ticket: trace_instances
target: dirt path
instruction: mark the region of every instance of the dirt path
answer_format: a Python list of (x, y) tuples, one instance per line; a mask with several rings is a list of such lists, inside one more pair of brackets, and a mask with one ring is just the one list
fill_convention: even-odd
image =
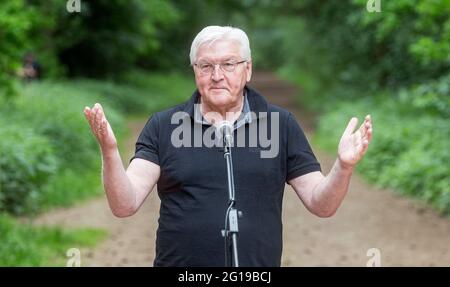
[[(450, 266), (450, 220), (439, 216), (428, 208), (413, 200), (400, 197), (388, 190), (381, 190), (370, 186), (358, 176), (354, 174), (349, 192), (342, 206), (334, 217), (327, 219), (321, 219), (314, 216), (305, 209), (290, 186), (286, 186), (284, 204), (284, 229), (283, 266), (365, 266), (368, 260), (367, 251), (371, 248), (377, 248), (380, 252), (381, 266)], [(130, 218), (124, 219), (115, 219), (109, 210), (105, 196), (69, 209), (54, 210), (38, 218), (37, 224), (56, 224), (68, 226), (87, 226), (104, 228), (108, 230), (110, 237), (97, 247), (91, 250), (82, 250), (82, 266), (151, 266), (155, 255), (154, 245), (159, 209), (159, 200), (154, 190), (137, 214)], [(270, 74), (258, 73), (251, 83), (273, 103), (286, 108), (293, 112), (309, 137), (314, 126), (313, 118), (297, 109), (293, 96), (295, 89)], [(145, 122), (137, 121), (129, 123), (134, 135), (125, 148), (129, 153), (124, 156), (124, 161), (132, 155), (135, 141)], [(336, 158), (313, 148), (322, 165), (323, 172), (327, 173)], [(342, 123), (343, 130), (346, 123)]]

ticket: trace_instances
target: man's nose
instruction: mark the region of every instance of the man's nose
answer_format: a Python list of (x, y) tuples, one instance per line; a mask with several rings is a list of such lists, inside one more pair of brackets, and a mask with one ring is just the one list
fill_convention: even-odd
[(212, 79), (215, 81), (220, 81), (223, 77), (224, 76), (219, 64), (215, 64), (217, 65), (214, 65), (212, 73)]

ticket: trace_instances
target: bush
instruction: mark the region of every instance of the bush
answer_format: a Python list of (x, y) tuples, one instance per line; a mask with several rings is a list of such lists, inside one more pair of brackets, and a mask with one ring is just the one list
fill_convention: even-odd
[(168, 73), (151, 73), (135, 70), (129, 73), (128, 73), (121, 79), (121, 83), (124, 84), (130, 85), (139, 89), (147, 94), (147, 111), (152, 113), (181, 103), (189, 99), (196, 88), (194, 78), (192, 74)]
[[(84, 90), (90, 91), (94, 94), (98, 95), (98, 101), (101, 103), (108, 103), (116, 109), (125, 114), (142, 113), (148, 111), (148, 106), (152, 104), (151, 99), (152, 95), (151, 92), (147, 92), (130, 85), (119, 85), (113, 82), (101, 82), (87, 79), (85, 80), (78, 80), (74, 83), (80, 88)], [(108, 110), (104, 109), (108, 117), (109, 115)]]
[(450, 128), (446, 119), (421, 113), (410, 108), (405, 108), (402, 103), (387, 96), (385, 99), (371, 102), (362, 100), (357, 102), (343, 103), (321, 117), (317, 135), (315, 139), (319, 145), (335, 153), (344, 126), (355, 113), (361, 120), (366, 114), (371, 113), (374, 123), (374, 137), (368, 152), (358, 166), (358, 170), (367, 178), (380, 185), (394, 188), (404, 194), (418, 197), (430, 203), (444, 214), (450, 214), (450, 172), (448, 163), (450, 159), (448, 147)]
[[(133, 0), (129, 1), (115, 0), (86, 0), (82, 2), (81, 12), (76, 15), (71, 15), (67, 13), (57, 13), (61, 8), (61, 2), (56, 0), (52, 6), (52, 13), (48, 16), (56, 18), (54, 24), (41, 32), (42, 36), (49, 32), (56, 38), (55, 50), (63, 65), (67, 68), (69, 75), (76, 76), (101, 77), (113, 78), (133, 67), (141, 56), (154, 56), (160, 49), (160, 41), (161, 29), (166, 29), (176, 24), (178, 20), (178, 13), (169, 1), (155, 0)], [(46, 9), (47, 3), (41, 5), (40, 12), (44, 14), (49, 14)]]
[(450, 3), (446, 0), (429, 1), (425, 0), (417, 0), (385, 1), (382, 6), (382, 13), (368, 13), (366, 9), (367, 0), (354, 0), (337, 2), (329, 1), (324, 2), (312, 1), (304, 1), (301, 11), (307, 24), (308, 29), (303, 32), (312, 36), (314, 49), (326, 54), (329, 59), (328, 65), (330, 73), (335, 76), (336, 80), (351, 85), (362, 85), (367, 87), (370, 82), (384, 88), (389, 87), (393, 88), (435, 78), (448, 72), (450, 68), (450, 47), (449, 43), (450, 35)]
[(403, 106), (409, 107), (422, 113), (424, 113), (438, 117), (445, 118), (450, 118), (450, 73), (437, 79), (413, 86), (411, 89), (402, 89), (399, 93), (398, 97)]
[(118, 110), (128, 115), (148, 115), (160, 110), (173, 106), (187, 100), (192, 94), (195, 88), (194, 81), (183, 75), (179, 74), (152, 74), (137, 70), (124, 74), (121, 78), (119, 82), (102, 82), (85, 79), (78, 80), (74, 83), (78, 88), (89, 91), (93, 94), (98, 95), (99, 101), (109, 103)]
[[(1, 141), (1, 171), (0, 211), (6, 211), (13, 214), (20, 214), (41, 211), (45, 208), (61, 205), (68, 205), (74, 202), (100, 193), (100, 155), (98, 145), (92, 134), (83, 113), (84, 105), (92, 106), (101, 97), (92, 91), (80, 89), (76, 84), (44, 82), (26, 86), (21, 91), (21, 95), (8, 104), (2, 107), (0, 120), (2, 124), (0, 135)], [(109, 119), (119, 140), (123, 133), (123, 119), (121, 115), (111, 108), (108, 102), (102, 102), (108, 113)]]
[[(32, 128), (35, 132), (48, 138), (53, 147), (54, 153), (58, 158), (63, 168), (80, 169), (89, 169), (92, 159), (97, 157), (98, 151), (98, 146), (90, 131), (89, 126), (84, 116), (83, 112), (84, 106), (91, 106), (98, 100), (99, 96), (87, 90), (79, 89), (76, 84), (70, 84), (45, 82), (33, 84), (25, 87), (21, 96), (17, 98), (12, 108), (8, 111), (6, 116), (11, 120)], [(119, 114), (108, 107), (108, 103), (102, 103), (108, 112), (108, 116), (117, 134), (122, 133), (121, 119)]]
[[(165, 76), (158, 74), (144, 74), (136, 72), (123, 79), (123, 83), (113, 83), (88, 80), (78, 80), (70, 83), (66, 82), (53, 83), (48, 81), (28, 85), (21, 90), (21, 95), (8, 104), (1, 107), (0, 120), (8, 131), (2, 138), (1, 146), (5, 146), (1, 152), (6, 154), (2, 159), (5, 163), (2, 186), (7, 186), (0, 193), (3, 197), (1, 210), (16, 214), (31, 211), (39, 211), (55, 206), (67, 206), (75, 202), (101, 193), (100, 180), (101, 159), (98, 145), (91, 132), (83, 113), (84, 106), (91, 106), (96, 102), (101, 102), (120, 144), (124, 136), (124, 115), (140, 113), (150, 114), (185, 100), (190, 97), (194, 87), (193, 82), (185, 77), (175, 74)], [(28, 181), (30, 173), (36, 173), (35, 169), (41, 172), (38, 182)], [(20, 177), (21, 191), (16, 191), (17, 185), (10, 180), (13, 175)], [(18, 165), (14, 162), (16, 157), (20, 157), (26, 164)], [(29, 200), (24, 200), (25, 193), (29, 194)], [(120, 107), (121, 114), (113, 107)], [(33, 210), (28, 207), (31, 203)], [(54, 161), (55, 165), (49, 165)]]
[(50, 176), (56, 173), (58, 165), (58, 161), (54, 154), (53, 148), (48, 140), (44, 137), (38, 135), (30, 129), (17, 125), (7, 125), (3, 122), (0, 129), (0, 212), (8, 212), (14, 214), (22, 214), (36, 209), (36, 198), (40, 189), (48, 182)]
[(30, 46), (30, 42), (27, 36), (32, 27), (33, 10), (26, 6), (25, 1), (21, 0), (10, 0), (3, 3), (2, 1), (0, 12), (0, 68), (0, 97), (5, 96), (9, 97), (15, 94), (14, 86), (15, 76), (21, 64), (21, 60), (24, 52)]
[(101, 177), (100, 173), (101, 167), (100, 156), (91, 164), (92, 168), (81, 171), (75, 171), (69, 168), (61, 170), (50, 179), (47, 184), (40, 189), (37, 197), (35, 198), (39, 211), (44, 211), (53, 207), (71, 206), (75, 203), (103, 193), (101, 186)]

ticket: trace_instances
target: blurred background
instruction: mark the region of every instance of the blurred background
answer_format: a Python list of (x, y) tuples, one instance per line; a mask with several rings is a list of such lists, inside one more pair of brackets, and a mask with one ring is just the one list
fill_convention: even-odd
[[(423, 226), (435, 229), (423, 232), (423, 250), (419, 242), (406, 247), (427, 253), (432, 238), (441, 240), (431, 246), (450, 245), (450, 226), (449, 117), (450, 116), (450, 0), (380, 0), (381, 12), (368, 12), (367, 0), (319, 1), (319, 0), (287, 1), (287, 0), (182, 1), (182, 0), (81, 0), (82, 1), (46, 0), (0, 0), (0, 266), (66, 266), (66, 250), (75, 246), (89, 250), (88, 257), (102, 257), (97, 248), (118, 234), (106, 222), (97, 226), (60, 226), (57, 220), (45, 219), (43, 224), (36, 223), (48, 214), (55, 218), (71, 218), (70, 214), (88, 214), (90, 218), (107, 211), (100, 176), (101, 154), (84, 118), (83, 108), (101, 102), (120, 141), (125, 166), (133, 153), (133, 145), (142, 125), (152, 113), (187, 100), (195, 88), (194, 77), (189, 65), (189, 48), (194, 37), (205, 25), (235, 25), (249, 34), (255, 71), (255, 85), (273, 91), (289, 86), (290, 97), (299, 110), (299, 122), (311, 122), (309, 133), (315, 151), (334, 157), (342, 131), (351, 116), (358, 116), (360, 120), (370, 112), (374, 120), (375, 136), (369, 152), (358, 167), (357, 174), (364, 183), (362, 190), (375, 189), (374, 193), (394, 193), (392, 200), (384, 198), (387, 202), (399, 202), (398, 211), (387, 218), (379, 218), (380, 235), (387, 232), (381, 226), (398, 217), (391, 232), (409, 216), (410, 202), (414, 202), (414, 216), (431, 216), (427, 219), (419, 218), (410, 229), (417, 231)], [(314, 250), (301, 250), (304, 255), (283, 262), (287, 266), (319, 265), (363, 265), (337, 254), (338, 261), (307, 261), (320, 257)], [(432, 258), (415, 262), (414, 258), (391, 262), (393, 265), (450, 265), (450, 251), (437, 249), (436, 254), (441, 254), (435, 263)], [(289, 231), (291, 237), (299, 231), (298, 240), (317, 242), (320, 250), (320, 237), (308, 238), (311, 232), (295, 225)], [(358, 199), (350, 200), (348, 218), (357, 218), (365, 212), (350, 208)], [(116, 264), (141, 264), (129, 258)], [(97, 209), (93, 203), (99, 200), (106, 211)], [(149, 231), (149, 242), (154, 242), (154, 230)], [(153, 263), (151, 257), (145, 257), (143, 265)], [(405, 240), (384, 250), (399, 248)], [(77, 1), (80, 5), (80, 13), (67, 8), (76, 8)], [(388, 208), (381, 206), (377, 213), (384, 213)], [(432, 227), (428, 222), (439, 222), (439, 226)], [(332, 230), (337, 238), (342, 230)], [(112, 214), (102, 215), (111, 221)], [(157, 221), (157, 213), (151, 219)]]

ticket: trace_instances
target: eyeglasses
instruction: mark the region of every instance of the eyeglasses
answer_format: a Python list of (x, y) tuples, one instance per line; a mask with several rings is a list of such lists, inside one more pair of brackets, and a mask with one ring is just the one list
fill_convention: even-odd
[(244, 60), (243, 61), (237, 62), (228, 62), (217, 64), (213, 64), (205, 62), (206, 63), (193, 64), (196, 66), (200, 69), (201, 73), (206, 74), (211, 74), (215, 69), (216, 65), (218, 65), (223, 72), (234, 72), (237, 66), (238, 65), (248, 61)]

